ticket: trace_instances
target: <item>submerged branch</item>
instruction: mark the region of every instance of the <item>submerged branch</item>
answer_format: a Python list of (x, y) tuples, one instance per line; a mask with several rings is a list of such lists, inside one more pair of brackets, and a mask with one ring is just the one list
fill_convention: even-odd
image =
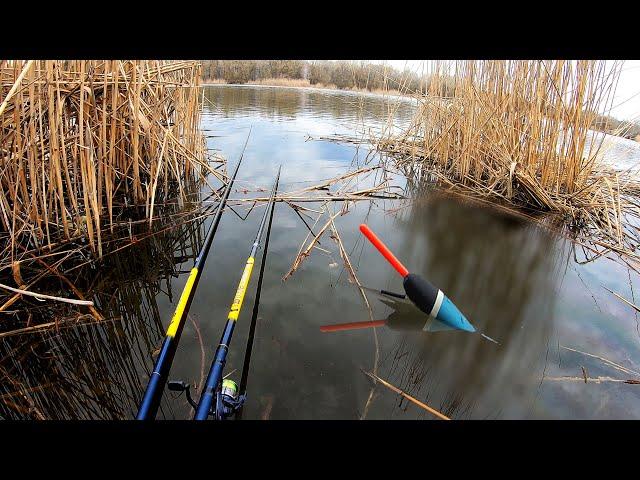
[(93, 306), (95, 302), (91, 301), (71, 299), (32, 292), (8, 286), (4, 284), (0, 283), (0, 288), (3, 288), (19, 294), (30, 296), (40, 299), (46, 300), (50, 300), (67, 303), (78, 305)]

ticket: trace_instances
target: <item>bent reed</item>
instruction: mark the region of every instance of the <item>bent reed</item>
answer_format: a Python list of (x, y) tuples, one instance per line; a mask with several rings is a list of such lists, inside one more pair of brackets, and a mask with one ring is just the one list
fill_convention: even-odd
[(620, 62), (609, 64), (603, 61), (486, 61), (432, 62), (432, 70), (425, 91), (417, 92), (418, 106), (410, 125), (399, 133), (388, 128), (373, 140), (379, 151), (386, 153), (414, 184), (423, 185), (434, 181), (454, 192), (519, 208), (560, 213), (568, 225), (606, 251), (598, 251), (599, 255), (611, 250), (638, 258), (634, 253), (640, 242), (636, 226), (639, 215), (637, 196), (640, 191), (640, 182), (635, 174), (610, 167), (601, 162), (604, 136), (591, 130), (599, 115), (610, 109), (621, 68)]

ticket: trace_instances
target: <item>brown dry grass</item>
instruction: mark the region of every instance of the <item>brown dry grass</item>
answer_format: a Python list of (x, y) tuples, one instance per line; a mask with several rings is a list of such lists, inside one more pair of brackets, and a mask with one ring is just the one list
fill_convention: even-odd
[[(319, 83), (311, 84), (308, 79), (273, 78), (267, 78), (249, 82), (250, 85), (277, 86), (296, 88), (311, 88), (348, 91), (363, 93), (371, 93), (381, 95), (391, 95), (393, 96), (406, 95), (408, 94), (395, 89), (389, 88), (379, 88), (373, 89), (352, 87), (340, 89), (334, 84), (327, 84)], [(220, 82), (211, 82), (214, 83), (227, 83), (222, 81)]]
[(249, 84), (256, 85), (272, 86), (295, 87), (315, 87), (311, 85), (308, 79), (302, 79), (280, 78), (266, 78), (249, 82)]
[[(604, 61), (456, 61), (449, 65), (439, 61), (434, 64), (427, 90), (420, 95), (418, 107), (410, 126), (401, 133), (384, 132), (375, 140), (379, 149), (391, 155), (397, 165), (417, 184), (435, 180), (450, 189), (468, 195), (540, 211), (552, 211), (562, 215), (570, 226), (579, 227), (585, 235), (607, 249), (631, 254), (640, 244), (636, 229), (633, 225), (640, 213), (634, 198), (640, 191), (640, 181), (626, 172), (615, 171), (599, 163), (601, 141), (590, 141), (592, 127), (599, 114), (610, 107), (620, 70), (620, 64), (608, 69)], [(447, 97), (442, 94), (450, 90), (451, 75), (454, 79), (453, 96)]]
[(200, 115), (199, 64), (195, 62), (129, 61), (2, 61), (0, 67), (0, 186), (0, 264), (16, 261), (18, 244), (39, 250), (61, 242), (84, 239), (90, 243), (92, 254), (99, 258), (103, 253), (103, 235), (112, 229), (122, 212), (135, 209), (138, 217), (147, 219), (151, 227), (155, 208), (170, 195), (183, 196), (183, 181), (187, 178), (199, 178), (211, 168), (206, 161), (204, 140), (199, 130)]

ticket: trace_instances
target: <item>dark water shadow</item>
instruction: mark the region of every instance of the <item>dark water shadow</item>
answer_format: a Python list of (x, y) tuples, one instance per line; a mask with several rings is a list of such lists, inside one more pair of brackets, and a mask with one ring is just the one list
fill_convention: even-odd
[[(112, 255), (106, 255), (98, 266), (89, 264), (73, 269), (82, 260), (74, 257), (57, 267), (60, 272), (72, 271), (67, 275), (87, 299), (93, 300), (96, 309), (104, 318), (98, 322), (91, 318), (87, 308), (52, 302), (40, 303), (33, 299), (24, 299), (14, 317), (15, 323), (38, 325), (56, 321), (58, 326), (0, 338), (0, 416), (9, 419), (129, 419), (134, 417), (152, 367), (153, 357), (165, 334), (158, 304), (159, 293), (171, 297), (181, 294), (172, 291), (171, 280), (189, 269), (201, 246), (204, 234), (201, 221), (189, 221), (195, 214), (181, 217), (182, 225), (175, 226), (171, 217), (156, 224), (157, 231), (168, 230), (147, 238)], [(54, 275), (38, 281), (38, 289), (64, 290), (66, 286)], [(149, 233), (146, 226), (133, 227), (132, 235), (144, 236)], [(36, 271), (36, 262), (32, 266), (26, 261), (25, 272)], [(175, 204), (166, 214), (182, 209)], [(163, 409), (171, 408), (165, 399)]]
[[(544, 366), (548, 341), (553, 329), (553, 312), (564, 250), (562, 242), (528, 223), (486, 210), (474, 208), (436, 195), (426, 203), (412, 208), (409, 215), (397, 221), (397, 227), (403, 231), (402, 255), (411, 259), (415, 270), (443, 290), (467, 316), (480, 332), (485, 332), (501, 344), (496, 345), (475, 334), (452, 331), (422, 332), (412, 327), (413, 332), (402, 334), (384, 355), (381, 364), (381, 375), (397, 386), (421, 398), (434, 401), (448, 416), (463, 417), (473, 414), (473, 418), (501, 415), (525, 416), (540, 379), (540, 366)], [(392, 313), (393, 324), (403, 327), (424, 324), (424, 314), (411, 306)], [(508, 412), (501, 408), (509, 404)]]

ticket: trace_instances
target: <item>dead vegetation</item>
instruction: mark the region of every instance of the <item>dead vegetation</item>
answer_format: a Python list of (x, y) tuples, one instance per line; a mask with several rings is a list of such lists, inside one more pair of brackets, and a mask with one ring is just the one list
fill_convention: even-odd
[(2, 61), (0, 65), (0, 188), (0, 267), (5, 267), (21, 258), (20, 246), (39, 251), (50, 249), (60, 243), (76, 241), (88, 242), (93, 257), (99, 258), (104, 254), (105, 236), (112, 236), (124, 217), (133, 220), (146, 220), (151, 226), (159, 204), (175, 197), (185, 202), (183, 183), (187, 178), (200, 178), (204, 172), (212, 172), (222, 180), (224, 176), (211, 168), (206, 160), (204, 140), (199, 130), (200, 112), (199, 65), (195, 62), (123, 61)]
[[(61, 62), (36, 62), (32, 64), (2, 64), (0, 120), (1, 175), (0, 208), (5, 242), (0, 262), (16, 285), (0, 307), (10, 318), (0, 336), (57, 334), (62, 327), (87, 332), (86, 325), (103, 316), (105, 304), (91, 284), (75, 287), (97, 258), (108, 259), (142, 241), (156, 242), (163, 234), (206, 218), (217, 203), (214, 188), (211, 198), (184, 212), (182, 206), (200, 199), (196, 191), (185, 186), (185, 177), (195, 181), (208, 172), (224, 182), (225, 176), (207, 162), (198, 129), (197, 65), (186, 62), (167, 64), (156, 62)], [(388, 155), (414, 186), (436, 181), (451, 191), (487, 202), (498, 200), (509, 208), (556, 212), (601, 248), (592, 252), (597, 256), (613, 251), (634, 257), (639, 238), (632, 220), (639, 215), (635, 199), (640, 185), (626, 173), (605, 169), (598, 164), (598, 143), (588, 141), (595, 95), (606, 103), (615, 73), (607, 73), (595, 62), (562, 63), (526, 62), (477, 64), (461, 62), (452, 98), (445, 98), (435, 76), (421, 102), (411, 127), (399, 135), (388, 131), (375, 139), (376, 148)], [(331, 254), (319, 244), (326, 232), (335, 243), (352, 283), (357, 285), (371, 317), (370, 305), (333, 221), (348, 212), (350, 202), (405, 198), (387, 182), (385, 164), (355, 170), (317, 184), (279, 194), (276, 200), (289, 204), (310, 230), (284, 280), (294, 274), (313, 251)], [(18, 299), (36, 306), (40, 295), (28, 290), (51, 275), (57, 277), (55, 291), (75, 293), (77, 299), (55, 298), (74, 311), (49, 322), (20, 317), (19, 311), (10, 309)], [(13, 384), (0, 395), (0, 399), (20, 397), (16, 413), (34, 418), (53, 418), (44, 405), (35, 405), (32, 394), (51, 387), (48, 383)], [(268, 197), (230, 199), (229, 205), (248, 205), (248, 210), (268, 201)], [(373, 329), (376, 348), (371, 375), (377, 380), (379, 353), (377, 332)], [(88, 416), (123, 417), (121, 406), (113, 409)], [(383, 173), (370, 187), (357, 184), (362, 177)], [(118, 303), (119, 288), (107, 302), (114, 310)], [(374, 393), (372, 388), (361, 417), (365, 417)], [(77, 312), (77, 306), (91, 308), (91, 315)], [(2, 370), (6, 378), (18, 378), (12, 370)], [(50, 312), (42, 305), (42, 319), (51, 318)], [(71, 395), (72, 404), (84, 396)], [(166, 249), (158, 244), (157, 255)]]
[[(158, 227), (174, 226), (140, 241), (114, 255), (104, 255), (98, 272), (93, 261), (85, 265), (82, 252), (69, 251), (60, 257), (52, 256), (42, 260), (64, 277), (53, 275), (38, 261), (25, 261), (21, 268), (25, 282), (43, 290), (71, 294), (69, 287), (62, 278), (68, 278), (76, 290), (93, 303), (100, 316), (96, 317), (87, 307), (52, 301), (39, 301), (33, 297), (23, 297), (12, 307), (4, 309), (0, 315), (2, 326), (0, 337), (0, 416), (9, 419), (127, 419), (134, 415), (144, 387), (142, 383), (152, 365), (153, 352), (157, 350), (164, 336), (163, 321), (159, 299), (164, 293), (171, 301), (176, 299), (170, 280), (189, 269), (203, 242), (204, 230), (201, 213), (192, 212), (192, 222), (180, 218), (179, 224), (172, 226), (172, 218), (158, 220)], [(198, 338), (198, 330), (193, 326), (188, 334)], [(165, 402), (162, 409), (171, 408), (170, 402)]]
[[(610, 106), (620, 70), (620, 64), (608, 69), (604, 61), (458, 61), (451, 63), (435, 62), (427, 89), (419, 95), (418, 107), (410, 125), (401, 132), (385, 130), (371, 141), (417, 186), (435, 182), (451, 192), (531, 212), (552, 212), (560, 215), (565, 224), (593, 246), (599, 256), (613, 251), (639, 260), (636, 251), (640, 243), (637, 225), (640, 214), (637, 196), (640, 191), (640, 180), (630, 172), (616, 170), (600, 163), (602, 137), (598, 138), (591, 129), (599, 114)], [(455, 81), (452, 96), (448, 95), (452, 75)]]
[(368, 376), (376, 382), (378, 382), (389, 389), (406, 399), (435, 416), (437, 418), (441, 420), (451, 420), (451, 419), (437, 410), (422, 402), (413, 397), (399, 388), (395, 386), (383, 379), (372, 373), (363, 370), (363, 373)]
[[(52, 325), (52, 318), (45, 315), (39, 323), (25, 313), (12, 315), (22, 308), (32, 309), (41, 302), (73, 304), (77, 314), (89, 313), (95, 321), (105, 319), (91, 298), (91, 292), (79, 287), (78, 276), (86, 268), (104, 264), (105, 259), (145, 240), (204, 218), (211, 208), (200, 204), (202, 187), (208, 174), (223, 185), (226, 180), (222, 158), (207, 155), (200, 127), (200, 66), (197, 62), (129, 61), (4, 61), (0, 63), (0, 254), (0, 313), (13, 316), (1, 326), (2, 336), (41, 331)], [(211, 196), (215, 197), (217, 187), (212, 187)]]
[[(360, 282), (335, 223), (335, 219), (349, 212), (350, 202), (367, 200), (386, 199), (397, 200), (405, 197), (395, 191), (398, 187), (391, 184), (388, 173), (382, 164), (372, 167), (362, 167), (321, 183), (282, 195), (282, 200), (286, 201), (296, 212), (309, 231), (302, 243), (289, 271), (285, 274), (282, 280), (286, 281), (301, 267), (304, 261), (315, 249), (331, 258), (333, 264), (337, 264), (331, 251), (320, 246), (320, 239), (329, 231), (330, 238), (336, 245), (345, 270), (349, 277), (349, 281), (357, 287), (370, 320), (373, 321), (373, 312), (364, 288)], [(372, 329), (375, 350), (372, 368), (373, 375), (377, 375), (380, 356), (380, 348), (377, 330)], [(365, 419), (375, 397), (375, 384), (370, 390), (359, 419)], [(297, 202), (304, 201), (312, 197), (314, 202), (322, 202), (317, 209), (306, 209), (292, 202), (293, 198)], [(374, 174), (372, 187), (358, 188), (357, 183), (362, 181)], [(324, 191), (328, 194), (322, 198), (316, 194), (310, 197), (305, 195), (319, 191)], [(300, 214), (308, 215), (313, 222), (311, 226)], [(333, 202), (341, 202), (340, 208), (335, 208)], [(332, 186), (336, 191), (329, 191)], [(310, 214), (316, 214), (314, 219)]]

